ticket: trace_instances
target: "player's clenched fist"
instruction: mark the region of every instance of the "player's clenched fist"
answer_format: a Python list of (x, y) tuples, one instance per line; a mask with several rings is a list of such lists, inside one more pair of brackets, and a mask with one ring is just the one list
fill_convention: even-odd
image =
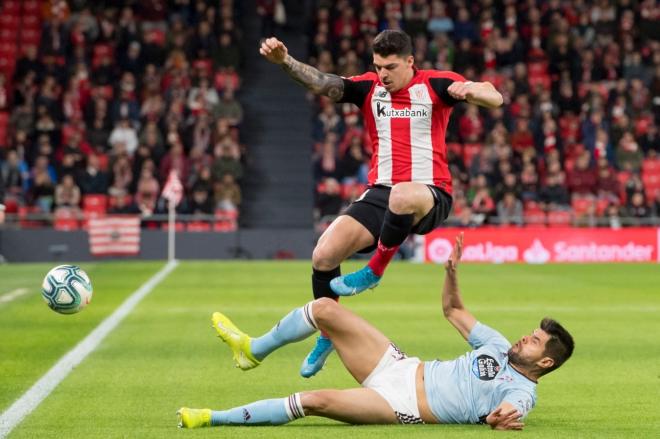
[(260, 50), (259, 49), (261, 55), (271, 62), (278, 64), (282, 64), (284, 61), (288, 53), (286, 46), (280, 41), (276, 38), (272, 37), (264, 40), (261, 45)]
[(451, 84), (447, 89), (448, 94), (452, 97), (457, 100), (466, 100), (469, 96), (473, 82), (469, 81), (465, 82), (456, 81)]

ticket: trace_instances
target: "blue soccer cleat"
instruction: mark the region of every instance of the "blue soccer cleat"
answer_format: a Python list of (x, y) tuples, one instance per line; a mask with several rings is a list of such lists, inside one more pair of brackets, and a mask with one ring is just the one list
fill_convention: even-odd
[(376, 287), (380, 281), (381, 277), (374, 274), (372, 270), (369, 266), (366, 266), (359, 271), (343, 276), (337, 277), (331, 280), (330, 285), (331, 289), (339, 296), (349, 296), (356, 295), (367, 289), (372, 289)]
[(314, 348), (303, 361), (300, 372), (301, 376), (308, 378), (313, 376), (321, 370), (325, 363), (327, 358), (334, 349), (331, 340), (323, 335), (319, 335), (317, 338), (316, 344)]

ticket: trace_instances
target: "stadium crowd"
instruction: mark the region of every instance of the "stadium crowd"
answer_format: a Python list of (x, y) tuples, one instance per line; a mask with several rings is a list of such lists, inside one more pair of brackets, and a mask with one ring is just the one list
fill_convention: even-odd
[[(660, 217), (660, 28), (660, 10), (654, 0), (521, 0), (445, 0), (308, 0), (314, 13), (308, 27), (309, 61), (323, 71), (349, 76), (371, 69), (370, 43), (375, 35), (385, 28), (402, 28), (412, 36), (418, 68), (457, 71), (469, 79), (489, 80), (503, 93), (506, 105), (493, 111), (458, 104), (447, 133), (448, 156), (454, 179), (454, 208), (449, 223), (466, 226), (485, 224), (530, 224), (621, 225), (644, 224)], [(243, 111), (235, 96), (241, 85), (239, 3), (232, 0), (162, 0), (108, 2), (47, 0), (6, 0), (0, 8), (0, 187), (8, 215), (55, 214), (55, 226), (75, 228), (88, 212), (137, 213), (147, 218), (166, 211), (166, 203), (159, 195), (171, 169), (177, 170), (186, 190), (178, 211), (184, 214), (218, 215), (236, 225), (247, 149), (238, 140)], [(329, 219), (363, 192), (372, 151), (358, 109), (349, 104), (337, 105), (319, 98), (313, 128), (317, 219)], [(262, 32), (270, 34), (275, 1), (258, 0), (258, 12), (265, 17)]]
[[(660, 218), (660, 89), (660, 10), (654, 0), (535, 1), (491, 0), (468, 2), (461, 0), (315, 0), (315, 16), (308, 30), (309, 62), (320, 70), (348, 77), (371, 69), (370, 43), (375, 35), (383, 29), (403, 29), (412, 36), (417, 67), (423, 69), (453, 70), (472, 80), (491, 81), (505, 97), (504, 106), (490, 111), (461, 103), (453, 112), (447, 134), (448, 156), (454, 182), (454, 206), (450, 224), (473, 227), (481, 224), (606, 225), (613, 227), (649, 223)], [(365, 189), (367, 168), (372, 153), (368, 133), (364, 130), (358, 109), (349, 104), (338, 105), (321, 98), (313, 121), (317, 218), (322, 226)]]
[(168, 210), (160, 193), (172, 169), (177, 171), (185, 189), (185, 197), (176, 209), (183, 214), (229, 218), (229, 228), (235, 227), (241, 196), (240, 186), (246, 152), (238, 137), (244, 111), (235, 96), (241, 85), (241, 54), (238, 46), (240, 5), (232, 0), (201, 1), (181, 0), (125, 1), (121, 2), (9, 0), (2, 2), (0, 25), (0, 141), (0, 186), (4, 186), (7, 214), (55, 213), (55, 226), (75, 228), (84, 213), (136, 213), (147, 219)]

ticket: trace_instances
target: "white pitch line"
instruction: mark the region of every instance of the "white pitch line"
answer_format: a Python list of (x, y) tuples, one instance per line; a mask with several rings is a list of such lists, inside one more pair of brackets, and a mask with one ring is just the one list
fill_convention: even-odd
[(30, 289), (24, 288), (18, 288), (14, 290), (13, 290), (8, 293), (1, 296), (0, 297), (0, 303), (7, 303), (19, 297), (28, 293)]
[(84, 339), (64, 356), (41, 378), (0, 416), (0, 439), (4, 438), (51, 393), (64, 378), (94, 350), (118, 325), (134, 308), (150, 292), (178, 265), (178, 261), (174, 260), (169, 262), (157, 273), (153, 276), (124, 301), (113, 313), (102, 322)]

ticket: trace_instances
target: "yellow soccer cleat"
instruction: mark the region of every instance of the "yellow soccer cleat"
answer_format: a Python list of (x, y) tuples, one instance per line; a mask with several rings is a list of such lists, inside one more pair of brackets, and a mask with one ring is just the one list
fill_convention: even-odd
[(215, 312), (212, 317), (213, 326), (220, 338), (229, 345), (233, 353), (233, 358), (236, 366), (243, 370), (248, 370), (256, 367), (261, 363), (251, 354), (251, 338), (246, 334), (241, 331), (225, 316), (219, 312)]
[(211, 427), (211, 409), (195, 409), (183, 407), (177, 411), (178, 423), (179, 428), (194, 428)]

